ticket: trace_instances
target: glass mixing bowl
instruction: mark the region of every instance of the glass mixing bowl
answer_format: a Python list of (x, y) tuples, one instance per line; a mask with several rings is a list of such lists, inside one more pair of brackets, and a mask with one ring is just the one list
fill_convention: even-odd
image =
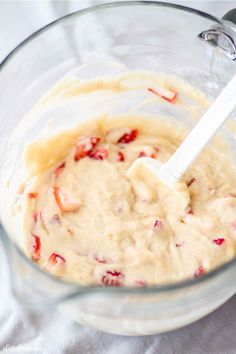
[[(5, 172), (13, 176), (21, 167), (22, 153), (25, 143), (38, 135), (47, 121), (36, 122), (32, 120), (25, 131), (21, 129), (14, 133), (15, 127), (21, 124), (25, 115), (41, 97), (50, 88), (63, 76), (72, 71), (83, 77), (111, 75), (127, 70), (151, 70), (157, 72), (162, 71), (180, 76), (200, 89), (213, 99), (236, 71), (235, 52), (236, 28), (229, 20), (233, 18), (233, 13), (220, 20), (208, 14), (178, 5), (147, 1), (132, 1), (101, 5), (83, 10), (67, 16), (45, 27), (31, 36), (17, 47), (3, 62), (0, 67), (0, 89), (1, 173), (0, 188), (4, 194)], [(9, 226), (4, 216), (7, 208), (3, 197), (1, 199), (1, 216), (2, 226), (1, 235), (8, 256), (13, 292), (22, 304), (38, 310), (54, 307), (70, 318), (103, 331), (128, 335), (140, 335), (158, 333), (181, 327), (194, 321), (209, 313), (221, 305), (236, 292), (236, 259), (200, 278), (173, 284), (149, 288), (131, 288), (89, 287), (76, 285), (54, 278), (33, 264), (24, 254), (15, 242)], [(59, 127), (74, 123), (70, 118), (53, 114), (51, 118), (55, 127)], [(235, 138), (231, 132), (226, 131), (227, 138), (234, 146)], [(184, 120), (184, 115), (172, 111), (175, 120)], [(93, 108), (86, 105), (87, 116), (91, 113)], [(120, 64), (114, 66), (113, 61)], [(162, 109), (158, 105), (157, 112)]]

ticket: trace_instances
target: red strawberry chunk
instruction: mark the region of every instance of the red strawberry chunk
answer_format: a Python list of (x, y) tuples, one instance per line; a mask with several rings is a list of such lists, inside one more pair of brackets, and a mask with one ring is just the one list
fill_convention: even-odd
[(88, 155), (90, 158), (98, 160), (103, 160), (107, 158), (108, 158), (109, 154), (108, 148), (104, 146), (100, 146), (102, 147), (97, 147), (92, 150)]
[(34, 219), (35, 225), (37, 223), (40, 216), (40, 212), (39, 211), (35, 211), (34, 214)]
[(55, 200), (61, 212), (69, 212), (76, 211), (80, 208), (81, 204), (80, 202), (75, 203), (68, 201), (67, 197), (66, 196), (62, 191), (60, 187), (56, 186), (54, 186), (53, 189)]
[(148, 91), (157, 95), (158, 96), (171, 103), (173, 103), (175, 102), (177, 97), (177, 93), (163, 88), (159, 88), (155, 87), (155, 89), (151, 88), (148, 88)]
[(138, 158), (142, 157), (146, 157), (147, 156), (145, 152), (144, 151), (140, 151), (138, 157)]
[(78, 140), (75, 153), (74, 158), (75, 161), (79, 161), (81, 159), (87, 156), (89, 156), (90, 153), (93, 149), (98, 143), (101, 139), (100, 137), (95, 137), (83, 137)]
[(116, 161), (121, 162), (125, 161), (125, 157), (123, 152), (119, 151), (117, 154)]
[(132, 130), (131, 129), (129, 133), (125, 133), (118, 141), (118, 143), (122, 143), (126, 144), (131, 142), (135, 140), (136, 139), (138, 134), (138, 130), (136, 129)]
[(38, 197), (38, 193), (36, 192), (30, 192), (28, 193), (27, 194), (28, 198), (33, 199)]
[(213, 242), (215, 244), (219, 246), (220, 246), (225, 242), (225, 238), (216, 238), (218, 239), (214, 239)]
[(187, 209), (187, 214), (190, 215), (194, 215), (194, 214), (193, 210), (192, 205), (189, 205)]
[(34, 220), (35, 224), (40, 220), (42, 223), (43, 225), (44, 223), (42, 213), (41, 211), (35, 211), (33, 215)]
[(52, 253), (48, 260), (50, 264), (54, 265), (58, 264), (62, 264), (65, 263), (65, 258), (59, 255), (60, 254)]
[(33, 215), (34, 223), (36, 224), (38, 220), (38, 212), (35, 211)]
[(63, 213), (64, 209), (64, 206), (62, 202), (60, 187), (55, 187), (53, 188), (54, 194), (54, 196), (57, 204), (59, 208)]
[(101, 281), (104, 286), (112, 286), (117, 287), (121, 286), (121, 281), (123, 277), (122, 273), (117, 271), (106, 271), (106, 272), (102, 277)]
[(32, 250), (33, 252), (32, 259), (36, 261), (40, 259), (41, 246), (41, 242), (40, 237), (34, 234), (32, 234)]
[(143, 151), (143, 150), (139, 152), (138, 157), (139, 158), (144, 157), (146, 157), (155, 158), (153, 159), (157, 158), (157, 154), (159, 151), (159, 149), (155, 147), (154, 146), (151, 150), (153, 151), (150, 151), (150, 147), (149, 150), (145, 151)]
[(153, 230), (156, 231), (160, 229), (162, 225), (162, 222), (160, 220), (156, 220), (153, 226)]
[(196, 180), (195, 178), (192, 178), (186, 183), (187, 187), (191, 186)]
[(102, 257), (98, 256), (94, 256), (94, 259), (99, 263), (101, 263), (104, 264), (108, 262)]
[(66, 165), (66, 164), (64, 161), (60, 166), (56, 168), (54, 172), (55, 178), (58, 178), (64, 169)]
[(60, 219), (59, 215), (55, 214), (56, 215), (53, 215), (49, 222), (51, 224), (60, 224), (61, 223), (61, 219)]
[(195, 271), (194, 276), (194, 277), (198, 277), (204, 275), (205, 273), (206, 272), (204, 267), (202, 266), (201, 266)]

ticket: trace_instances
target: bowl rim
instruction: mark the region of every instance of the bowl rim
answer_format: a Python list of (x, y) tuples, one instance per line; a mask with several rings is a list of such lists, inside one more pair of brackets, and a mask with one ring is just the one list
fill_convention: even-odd
[[(57, 283), (59, 285), (68, 286), (74, 289), (66, 298), (72, 298), (82, 293), (100, 292), (107, 293), (144, 293), (148, 294), (159, 293), (185, 289), (185, 288), (205, 283), (209, 280), (214, 278), (218, 275), (220, 275), (236, 265), (236, 258), (233, 259), (222, 265), (217, 267), (198, 278), (186, 279), (182, 281), (149, 287), (114, 287), (88, 286), (82, 285), (58, 278), (45, 271), (30, 260), (8, 234), (3, 225), (0, 225), (2, 229), (1, 235), (4, 244), (7, 249), (9, 267), (11, 270), (10, 252), (11, 254), (11, 246), (23, 260), (25, 262), (36, 271), (50, 280)], [(186, 6), (160, 1), (148, 1), (144, 0), (126, 1), (110, 2), (92, 6), (70, 13), (55, 20), (36, 31), (21, 42), (0, 62), (0, 73), (8, 63), (14, 58), (15, 54), (22, 49), (29, 43), (40, 35), (54, 27), (74, 18), (75, 18), (102, 10), (105, 10), (110, 8), (142, 6), (154, 6), (174, 9), (194, 14), (195, 15), (206, 18), (218, 24), (222, 25), (221, 20), (214, 16), (202, 11)]]
[(190, 13), (206, 18), (215, 22), (222, 25), (222, 21), (218, 18), (214, 16), (203, 11), (186, 6), (173, 3), (164, 2), (160, 1), (138, 0), (130, 0), (126, 1), (109, 2), (102, 4), (90, 6), (80, 10), (72, 12), (53, 21), (37, 30), (27, 37), (17, 45), (14, 49), (9, 52), (6, 56), (0, 63), (0, 72), (4, 67), (13, 57), (13, 56), (27, 44), (40, 35), (46, 31), (66, 21), (75, 17), (84, 15), (95, 12), (101, 10), (118, 7), (141, 6), (154, 6), (161, 7), (170, 8)]

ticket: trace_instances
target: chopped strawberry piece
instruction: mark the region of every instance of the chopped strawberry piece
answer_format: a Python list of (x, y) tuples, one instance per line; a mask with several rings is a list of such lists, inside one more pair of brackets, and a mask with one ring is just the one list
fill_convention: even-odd
[(33, 252), (32, 259), (36, 261), (40, 259), (41, 243), (40, 237), (34, 234), (32, 234), (32, 250)]
[(50, 219), (49, 223), (52, 224), (60, 224), (61, 223), (61, 219), (60, 219), (59, 215), (55, 214), (56, 215), (52, 215), (54, 216)]
[(147, 146), (146, 148), (146, 152), (145, 150), (140, 151), (138, 155), (138, 158), (144, 157), (157, 158), (157, 153), (159, 150), (158, 148), (152, 147)]
[(142, 157), (146, 157), (147, 156), (145, 152), (144, 151), (140, 151), (138, 157), (138, 158)]
[(214, 239), (213, 242), (215, 244), (219, 246), (223, 244), (225, 242), (225, 238), (216, 238), (218, 239)]
[(106, 271), (105, 275), (103, 275), (101, 280), (103, 285), (106, 286), (113, 286), (117, 287), (121, 286), (121, 280), (123, 277), (122, 273), (117, 271)]
[(38, 218), (38, 212), (35, 211), (33, 215), (34, 221), (36, 225)]
[(75, 159), (73, 160), (78, 161), (83, 158), (87, 156), (88, 156), (88, 152), (84, 150), (84, 147), (80, 145), (78, 145), (77, 144), (75, 153), (74, 158)]
[(153, 226), (153, 230), (157, 231), (158, 230), (161, 228), (162, 224), (162, 222), (160, 220), (156, 220)]
[(65, 258), (64, 258), (58, 254), (54, 253), (52, 253), (48, 260), (52, 265), (61, 264), (65, 263)]
[(74, 157), (75, 162), (76, 161), (78, 161), (82, 158), (89, 156), (90, 153), (98, 143), (101, 139), (100, 137), (97, 137), (93, 136), (95, 137), (83, 137), (78, 140)]
[(60, 166), (56, 168), (54, 172), (55, 178), (58, 178), (64, 169), (66, 165), (66, 162), (63, 162)]
[(125, 133), (118, 141), (118, 143), (122, 143), (126, 144), (131, 142), (135, 140), (136, 139), (138, 134), (138, 130), (134, 129), (135, 130), (130, 130), (130, 132), (129, 133)]
[(187, 214), (190, 215), (194, 215), (194, 214), (193, 210), (192, 205), (189, 205), (187, 209)]
[(158, 96), (171, 103), (174, 103), (177, 97), (177, 93), (174, 92), (163, 88), (159, 88), (155, 87), (155, 89), (151, 88), (148, 88), (148, 92), (149, 90), (152, 94), (153, 93)]
[(180, 242), (182, 243), (177, 243), (174, 245), (178, 248), (182, 247), (184, 243), (185, 242)]
[(88, 156), (91, 158), (98, 160), (103, 160), (107, 158), (108, 158), (109, 154), (108, 148), (104, 146), (100, 146), (102, 147), (96, 147), (90, 152), (89, 152)]
[(101, 263), (104, 264), (108, 262), (103, 258), (104, 257), (94, 256), (94, 259), (99, 263)]
[(28, 193), (27, 194), (28, 198), (33, 199), (33, 198), (37, 198), (38, 197), (38, 193), (36, 192), (30, 192)]
[(43, 216), (41, 211), (35, 211), (33, 215), (34, 221), (36, 225), (38, 221), (41, 221), (42, 224), (45, 228), (45, 222), (44, 224)]
[(35, 224), (36, 224), (40, 219), (43, 225), (44, 223), (42, 215), (42, 212), (40, 211), (35, 211), (33, 215), (34, 220)]
[(64, 207), (61, 199), (61, 194), (60, 187), (53, 187), (54, 195), (56, 202), (59, 207), (61, 211), (64, 211)]
[(195, 271), (194, 276), (194, 277), (198, 277), (204, 275), (205, 273), (206, 272), (204, 267), (202, 266), (201, 266)]
[(123, 153), (124, 152), (119, 151), (117, 154), (117, 156), (116, 161), (121, 162), (125, 161), (125, 157)]
[(67, 198), (63, 192), (62, 192), (60, 187), (54, 186), (53, 189), (55, 200), (59, 208), (62, 212), (69, 212), (76, 211), (80, 208), (81, 204), (82, 203), (73, 203), (68, 201)]
[(187, 187), (191, 186), (196, 180), (197, 179), (193, 178), (191, 179), (186, 183)]

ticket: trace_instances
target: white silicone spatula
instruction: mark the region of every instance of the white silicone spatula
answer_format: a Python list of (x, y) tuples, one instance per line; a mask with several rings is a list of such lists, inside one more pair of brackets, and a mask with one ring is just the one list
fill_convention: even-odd
[(203, 116), (169, 160), (168, 162), (162, 164), (154, 159), (146, 157), (139, 158), (133, 163), (128, 172), (128, 174), (135, 173), (135, 170), (138, 166), (144, 168), (150, 169), (161, 182), (169, 186), (172, 186), (180, 180), (183, 175), (202, 150), (207, 144), (232, 112), (236, 106), (236, 74), (227, 85), (218, 97)]

